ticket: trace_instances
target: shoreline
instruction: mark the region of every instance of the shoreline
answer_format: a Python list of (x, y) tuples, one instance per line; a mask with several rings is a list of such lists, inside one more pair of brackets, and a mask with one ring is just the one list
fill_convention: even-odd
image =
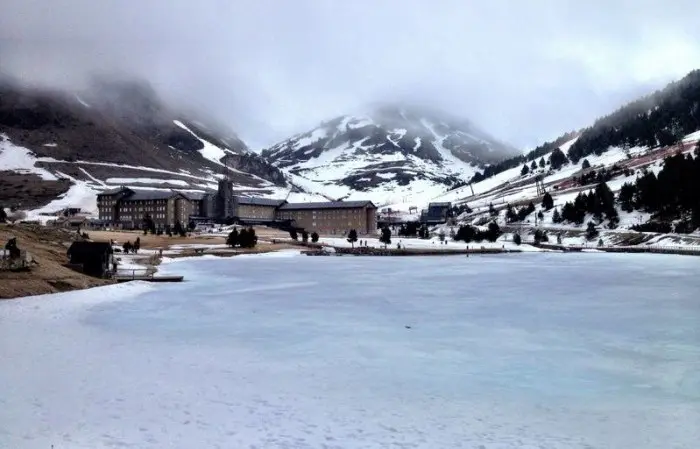
[[(298, 250), (300, 255), (316, 256), (411, 257), (459, 256), (524, 253), (612, 253), (682, 255), (700, 256), (700, 248), (676, 245), (616, 245), (596, 246), (525, 242), (520, 245), (505, 241), (463, 244), (451, 241), (444, 245), (437, 241), (405, 238), (394, 242), (403, 245), (400, 249), (390, 246), (386, 248), (373, 239), (369, 239), (372, 245), (352, 248), (343, 238), (324, 237), (317, 243), (296, 241), (283, 238), (262, 238), (255, 249), (231, 248), (225, 245), (223, 235), (202, 235), (191, 239), (148, 243), (136, 254), (114, 253), (119, 260), (117, 273), (122, 279), (109, 279), (93, 278), (62, 267), (61, 277), (57, 275), (47, 276), (42, 273), (42, 260), (37, 271), (11, 273), (5, 271), (0, 279), (6, 287), (0, 296), (0, 300), (89, 289), (95, 287), (127, 282), (147, 276), (154, 276), (163, 271), (159, 268), (164, 259), (194, 259), (199, 257), (222, 258)], [(138, 234), (121, 234), (121, 239), (136, 238)], [(55, 256), (50, 262), (55, 265)], [(188, 281), (185, 273), (183, 281)], [(94, 241), (101, 241), (99, 236)], [(179, 275), (183, 273), (168, 273)]]

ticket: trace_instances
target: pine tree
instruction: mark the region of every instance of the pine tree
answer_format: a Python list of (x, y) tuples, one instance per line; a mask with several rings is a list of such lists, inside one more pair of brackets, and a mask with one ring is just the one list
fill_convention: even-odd
[(229, 234), (227, 238), (226, 244), (232, 248), (236, 247), (239, 243), (239, 234), (236, 228), (234, 227), (232, 231)]
[(302, 242), (307, 243), (309, 238), (309, 235), (307, 231), (306, 230), (302, 230)]
[(246, 248), (247, 247), (248, 239), (248, 233), (247, 229), (243, 228), (239, 232), (237, 241), (239, 246), (242, 248)]
[(584, 159), (582, 163), (581, 169), (587, 169), (591, 167), (590, 162), (589, 163), (588, 159)]
[(555, 209), (553, 213), (552, 218), (553, 223), (559, 223), (563, 220), (562, 219), (561, 215), (558, 209)]
[(530, 170), (533, 171), (537, 170), (537, 163), (533, 160), (530, 167)]
[(511, 223), (516, 221), (518, 217), (510, 204), (508, 204), (507, 207), (505, 217), (507, 223)]
[(494, 207), (492, 203), (490, 203), (489, 206), (489, 214), (493, 217), (498, 215), (498, 212)]
[(317, 232), (313, 232), (311, 235), (311, 240), (313, 243), (317, 243), (319, 240), (319, 234)]
[(529, 169), (527, 165), (528, 164), (523, 165), (523, 166), (521, 170), (521, 176), (524, 176), (528, 174), (529, 173)]
[(546, 192), (543, 197), (542, 203), (542, 207), (547, 211), (553, 208), (554, 204), (553, 198), (549, 192)]
[(257, 245), (258, 239), (255, 232), (254, 228), (250, 227), (248, 229), (248, 237), (247, 246), (245, 247), (251, 248), (255, 247)]
[(354, 243), (358, 241), (358, 235), (356, 230), (355, 229), (351, 229), (348, 234), (347, 239), (348, 242), (351, 243), (351, 244), (354, 249)]
[(391, 245), (391, 232), (389, 228), (388, 227), (384, 227), (381, 231), (380, 242), (384, 244), (386, 248), (390, 243)]
[(541, 159), (540, 157), (539, 166), (541, 168), (545, 168), (546, 164), (544, 157), (542, 157)]
[(298, 234), (296, 230), (297, 229), (291, 229), (289, 232), (290, 238), (293, 240), (297, 241), (298, 239)]
[(618, 200), (620, 204), (622, 210), (626, 212), (632, 212), (634, 209), (634, 204), (633, 204), (636, 188), (634, 185), (628, 183), (624, 183), (621, 188), (618, 194)]
[(550, 156), (550, 162), (552, 169), (557, 170), (561, 168), (561, 167), (569, 161), (567, 157), (559, 148), (555, 148), (552, 152)]
[(520, 245), (521, 243), (521, 238), (520, 234), (516, 233), (513, 236), (513, 241), (516, 245)]
[(598, 231), (595, 226), (595, 224), (591, 221), (589, 221), (587, 225), (586, 236), (588, 240), (591, 240), (598, 236)]
[(185, 237), (186, 235), (186, 231), (182, 225), (179, 221), (177, 221), (174, 227), (174, 232), (175, 234), (179, 234), (181, 237)]
[(486, 238), (491, 242), (495, 242), (502, 233), (501, 234), (500, 228), (496, 222), (492, 221), (493, 222), (490, 222), (488, 226), (488, 230)]

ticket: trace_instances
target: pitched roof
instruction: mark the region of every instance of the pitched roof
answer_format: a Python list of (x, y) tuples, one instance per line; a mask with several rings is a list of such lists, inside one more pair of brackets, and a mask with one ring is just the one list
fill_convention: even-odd
[(371, 201), (367, 200), (365, 201), (344, 201), (322, 202), (298, 203), (286, 203), (279, 208), (282, 210), (302, 210), (325, 209), (350, 209), (366, 207), (377, 208)]
[(133, 190), (134, 193), (123, 199), (126, 201), (132, 201), (155, 200), (160, 200), (169, 199), (176, 196), (182, 196), (182, 194), (174, 191), (168, 191), (146, 190)]
[(118, 187), (120, 188), (115, 188), (102, 191), (97, 194), (98, 196), (105, 195), (113, 195), (118, 194), (124, 192), (131, 192), (131, 189), (129, 189), (125, 187)]
[(277, 207), (281, 206), (286, 203), (286, 200), (276, 199), (271, 199), (255, 197), (236, 197), (238, 204), (249, 205), (257, 205), (266, 206)]
[(187, 198), (191, 200), (201, 200), (207, 195), (211, 195), (211, 193), (201, 192), (178, 192)]

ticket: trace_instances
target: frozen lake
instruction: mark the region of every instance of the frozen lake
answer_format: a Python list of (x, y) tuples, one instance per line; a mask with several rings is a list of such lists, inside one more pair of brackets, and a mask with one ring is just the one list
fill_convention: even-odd
[(436, 448), (506, 449), (511, 448), (697, 448), (700, 437), (700, 259), (681, 256), (593, 254), (524, 254), (480, 257), (374, 258), (259, 256), (217, 260), (186, 260), (165, 267), (185, 275), (189, 282), (169, 285), (126, 284), (98, 289), (0, 303), (0, 448), (77, 449), (120, 448)]

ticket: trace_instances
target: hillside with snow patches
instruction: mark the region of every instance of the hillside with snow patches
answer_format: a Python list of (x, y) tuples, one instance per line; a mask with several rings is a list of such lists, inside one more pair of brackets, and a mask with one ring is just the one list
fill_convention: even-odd
[(292, 183), (308, 191), (317, 192), (334, 199), (369, 199), (380, 205), (401, 201), (407, 198), (420, 197), (428, 199), (465, 182), (487, 163), (495, 162), (518, 152), (491, 137), (468, 122), (407, 108), (382, 107), (363, 115), (344, 115), (323, 123), (313, 130), (297, 135), (263, 151), (263, 156), (285, 172)]
[[(522, 165), (505, 171), (470, 186), (463, 186), (432, 198), (436, 202), (451, 202), (455, 207), (468, 206), (471, 211), (462, 213), (456, 218), (456, 223), (477, 225), (486, 223), (494, 218), (490, 212), (491, 204), (497, 212), (496, 222), (505, 229), (522, 227), (531, 229), (536, 225), (554, 231), (582, 231), (593, 216), (587, 215), (583, 225), (568, 223), (554, 223), (552, 218), (555, 210), (560, 211), (565, 202), (573, 202), (579, 193), (592, 191), (596, 186), (596, 182), (581, 183), (577, 180), (583, 175), (603, 169), (613, 173), (612, 178), (605, 183), (616, 195), (625, 183), (634, 184), (638, 176), (647, 171), (657, 174), (661, 171), (666, 157), (679, 153), (687, 154), (694, 151), (700, 138), (700, 130), (685, 136), (679, 143), (669, 146), (621, 148), (611, 147), (599, 155), (592, 154), (577, 163), (568, 162), (557, 170), (552, 169), (548, 161), (551, 153), (543, 156), (547, 163), (544, 168), (538, 167), (523, 175)], [(615, 242), (616, 235), (627, 233), (630, 227), (647, 222), (651, 214), (641, 211), (625, 212), (617, 206), (620, 221), (615, 230), (607, 230), (605, 221), (598, 223), (604, 243)], [(531, 202), (536, 205), (536, 211), (528, 216), (523, 222), (508, 225), (504, 217), (508, 204), (517, 210)], [(426, 207), (426, 199), (421, 197), (413, 197), (387, 206), (410, 220), (419, 217), (408, 215), (411, 206)], [(541, 178), (545, 190), (553, 196), (554, 207), (546, 212), (541, 205), (543, 196), (537, 192), (536, 178)], [(559, 147), (565, 155), (578, 138), (574, 138)], [(567, 243), (585, 243), (585, 239), (577, 237)], [(590, 164), (590, 168), (582, 168), (585, 159)], [(539, 211), (543, 211), (543, 219), (535, 218)], [(700, 244), (697, 238), (690, 236), (695, 245)]]
[(234, 188), (242, 194), (269, 197), (326, 200), (323, 196), (299, 191), (289, 184), (281, 171), (250, 150), (232, 133), (184, 116), (175, 109), (164, 104), (147, 85), (129, 82), (101, 83), (95, 88), (79, 92), (47, 91), (8, 83), (0, 85), (0, 206), (30, 211), (30, 216), (52, 213), (69, 206), (96, 211), (96, 192), (124, 185), (134, 189), (193, 191), (216, 190), (218, 180), (225, 174), (234, 181)]

